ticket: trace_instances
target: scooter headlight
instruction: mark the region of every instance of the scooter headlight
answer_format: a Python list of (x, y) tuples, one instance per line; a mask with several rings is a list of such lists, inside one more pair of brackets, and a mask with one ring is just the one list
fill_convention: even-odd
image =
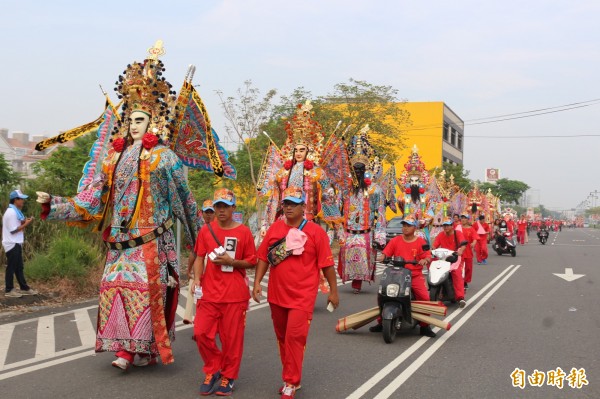
[(386, 295), (389, 297), (397, 297), (399, 292), (399, 288), (400, 288), (398, 284), (389, 284), (386, 289)]

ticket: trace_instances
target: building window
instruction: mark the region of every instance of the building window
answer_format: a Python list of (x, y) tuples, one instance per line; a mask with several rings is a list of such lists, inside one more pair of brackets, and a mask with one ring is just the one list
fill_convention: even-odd
[(451, 135), (450, 144), (454, 146), (456, 146), (457, 132), (456, 130), (452, 128), (451, 131)]
[(460, 132), (458, 135), (457, 148), (462, 151), (463, 140), (463, 136)]
[(448, 123), (444, 123), (443, 134), (443, 140), (447, 142), (449, 141), (449, 125)]

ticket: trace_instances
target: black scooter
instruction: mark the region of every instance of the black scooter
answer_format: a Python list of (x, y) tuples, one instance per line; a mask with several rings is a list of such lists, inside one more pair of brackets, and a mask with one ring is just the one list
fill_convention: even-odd
[(405, 260), (401, 257), (388, 258), (382, 262), (388, 266), (381, 276), (380, 283), (378, 290), (378, 303), (382, 320), (382, 329), (384, 341), (391, 344), (394, 340), (397, 332), (405, 328), (414, 328), (417, 322), (412, 318), (411, 301), (411, 294), (412, 280), (411, 271), (405, 268), (405, 264), (417, 264), (417, 261), (409, 261)]
[(537, 233), (539, 241), (542, 245), (545, 245), (549, 237), (549, 233), (548, 231), (544, 229), (545, 230), (541, 230)]
[(509, 254), (513, 257), (517, 256), (516, 255), (516, 244), (513, 236), (510, 232), (501, 230), (496, 232), (495, 241), (492, 247), (496, 253), (500, 256), (504, 254)]

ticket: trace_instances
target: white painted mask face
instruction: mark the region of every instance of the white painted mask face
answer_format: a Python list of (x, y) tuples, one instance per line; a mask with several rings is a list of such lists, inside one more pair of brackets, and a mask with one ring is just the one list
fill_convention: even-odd
[(129, 131), (135, 143), (136, 142), (142, 139), (143, 135), (147, 132), (150, 121), (150, 117), (146, 113), (139, 111), (135, 111), (131, 113), (130, 122), (130, 126)]
[(308, 153), (308, 149), (306, 146), (302, 145), (296, 145), (294, 149), (294, 157), (296, 161), (296, 162), (300, 162), (305, 161)]
[(418, 186), (419, 184), (419, 177), (417, 176), (411, 176), (410, 179), (410, 185), (413, 186)]

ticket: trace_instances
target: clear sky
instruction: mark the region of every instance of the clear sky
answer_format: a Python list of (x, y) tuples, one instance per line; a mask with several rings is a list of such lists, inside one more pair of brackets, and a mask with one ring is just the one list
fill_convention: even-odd
[[(215, 89), (231, 96), (249, 78), (263, 93), (272, 88), (285, 95), (301, 85), (316, 96), (331, 92), (334, 85), (352, 78), (399, 89), (399, 96), (409, 101), (445, 101), (464, 121), (600, 99), (600, 1), (576, 1), (523, 0), (491, 1), (388, 1), (318, 0), (132, 1), (0, 0), (0, 127), (49, 136), (94, 119), (102, 112), (103, 100), (98, 83), (112, 94), (115, 80), (129, 62), (142, 60), (156, 39), (164, 40), (166, 77), (178, 90), (189, 63), (198, 66), (195, 79), (216, 128), (225, 142), (224, 118)], [(464, 164), (472, 179), (483, 179), (485, 167), (500, 168), (502, 177), (527, 182), (544, 205), (551, 209), (573, 208), (600, 187), (600, 132), (596, 119), (600, 113), (600, 101), (586, 107), (528, 118), (465, 127)], [(526, 137), (564, 135), (569, 138)]]

